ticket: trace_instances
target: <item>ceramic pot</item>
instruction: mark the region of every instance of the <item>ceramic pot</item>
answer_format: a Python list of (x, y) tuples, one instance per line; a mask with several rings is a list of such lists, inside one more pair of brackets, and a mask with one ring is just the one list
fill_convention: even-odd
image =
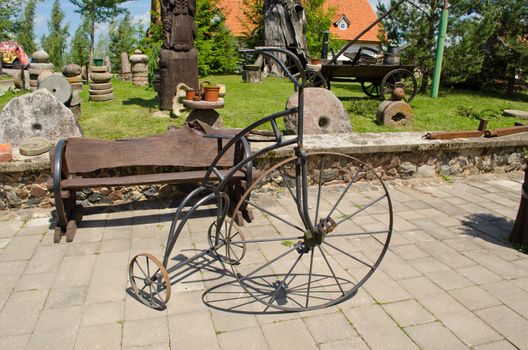
[(185, 99), (188, 100), (193, 100), (193, 99), (196, 95), (196, 91), (194, 90), (187, 90), (186, 93)]
[(219, 97), (220, 86), (206, 86), (204, 89), (204, 100), (210, 102), (216, 102), (218, 101)]

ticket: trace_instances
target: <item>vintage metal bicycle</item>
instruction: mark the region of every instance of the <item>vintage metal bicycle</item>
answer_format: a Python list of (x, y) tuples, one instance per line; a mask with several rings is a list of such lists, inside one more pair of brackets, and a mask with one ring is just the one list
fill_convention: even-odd
[[(308, 153), (303, 147), (303, 124), (305, 73), (297, 57), (286, 49), (262, 47), (247, 51), (276, 61), (296, 87), (299, 106), (263, 118), (242, 130), (228, 140), (208, 169), (202, 185), (186, 196), (177, 209), (169, 231), (162, 262), (148, 252), (137, 255), (130, 262), (129, 275), (133, 293), (143, 304), (156, 309), (163, 309), (170, 298), (172, 281), (171, 274), (206, 256), (212, 256), (231, 268), (241, 287), (267, 310), (294, 311), (312, 310), (333, 305), (351, 298), (378, 267), (388, 248), (393, 226), (392, 204), (386, 186), (378, 175), (364, 163), (347, 155), (328, 152)], [(226, 191), (231, 175), (248, 168), (248, 164), (272, 151), (288, 146), (294, 146), (294, 156), (281, 161), (267, 170), (255, 181), (247, 186), (238, 203), (231, 203)], [(173, 248), (192, 217), (202, 205), (214, 203), (215, 217), (199, 243), (208, 245), (190, 257), (171, 259)], [(219, 160), (233, 147), (242, 142), (251, 141), (251, 132), (267, 124), (271, 126), (273, 140), (262, 148), (246, 156), (224, 177), (217, 167)], [(284, 138), (279, 131), (278, 120), (293, 115), (298, 117), (297, 135)], [(227, 214), (234, 207), (234, 213), (249, 207), (253, 213), (252, 221), (240, 227)], [(289, 72), (284, 63), (275, 57), (277, 53), (286, 55), (297, 67), (300, 74), (300, 82)], [(360, 189), (366, 186), (370, 189), (367, 193)], [(209, 181), (213, 173), (217, 181)]]

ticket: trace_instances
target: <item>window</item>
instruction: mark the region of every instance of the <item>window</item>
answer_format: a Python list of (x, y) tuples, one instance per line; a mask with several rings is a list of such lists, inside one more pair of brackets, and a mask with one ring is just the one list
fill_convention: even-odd
[(345, 21), (341, 21), (339, 24), (339, 29), (342, 30), (346, 30), (348, 27), (347, 23)]

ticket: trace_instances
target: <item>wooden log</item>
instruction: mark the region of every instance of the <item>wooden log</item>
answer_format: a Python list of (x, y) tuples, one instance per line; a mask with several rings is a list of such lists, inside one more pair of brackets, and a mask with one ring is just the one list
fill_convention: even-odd
[(172, 110), (172, 101), (176, 91), (176, 87), (178, 83), (184, 83), (190, 87), (197, 90), (199, 88), (198, 79), (198, 69), (197, 52), (195, 48), (193, 48), (189, 51), (185, 52), (178, 52), (170, 50), (161, 49), (160, 58), (160, 110)]

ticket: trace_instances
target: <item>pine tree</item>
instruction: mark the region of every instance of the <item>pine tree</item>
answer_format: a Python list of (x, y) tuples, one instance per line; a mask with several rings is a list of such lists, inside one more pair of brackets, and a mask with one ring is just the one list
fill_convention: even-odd
[(25, 7), (23, 15), (18, 19), (18, 25), (17, 31), (18, 31), (16, 40), (24, 49), (27, 54), (30, 55), (37, 50), (34, 38), (35, 37), (34, 30), (34, 21), (36, 9), (36, 5), (41, 0), (28, 0)]
[(243, 18), (239, 18), (237, 19), (243, 27), (242, 41), (245, 47), (252, 48), (263, 45), (264, 41), (264, 6), (265, 0), (243, 0)]
[(18, 11), (21, 5), (20, 1), (14, 0), (0, 0), (0, 41), (8, 40), (12, 38), (14, 33), (16, 33), (15, 28), (16, 28), (15, 23), (14, 16)]
[(124, 52), (130, 53), (138, 44), (137, 38), (133, 33), (137, 30), (132, 23), (130, 13), (127, 11), (122, 19), (120, 20), (116, 17), (113, 18), (110, 25), (109, 36), (110, 44), (109, 48), (110, 52), (110, 58), (114, 71), (121, 71), (121, 53)]
[(84, 21), (76, 30), (71, 43), (72, 57), (73, 62), (81, 66), (84, 66), (88, 63), (90, 51), (90, 39), (86, 29), (87, 25)]
[(103, 23), (125, 11), (118, 6), (130, 0), (68, 0), (77, 8), (75, 11), (83, 16), (87, 22), (90, 41), (90, 52), (88, 65), (90, 70), (93, 62), (95, 45), (95, 27), (96, 23)]
[(324, 32), (328, 30), (332, 23), (332, 19), (336, 13), (336, 8), (331, 8), (325, 9), (324, 5), (326, 0), (305, 0), (303, 3), (307, 21), (306, 35), (307, 45), (311, 57), (319, 57), (322, 51), (323, 38)]
[(197, 33), (195, 41), (195, 46), (198, 50), (199, 62), (199, 71), (202, 76), (211, 74), (231, 72), (237, 68), (238, 64), (238, 58), (236, 40), (227, 27), (225, 23), (225, 17), (217, 6), (219, 0), (197, 0), (197, 10), (195, 18), (195, 25), (197, 29)]
[(61, 70), (64, 64), (64, 54), (67, 47), (67, 39), (69, 35), (69, 25), (62, 25), (65, 15), (61, 8), (59, 0), (55, 0), (52, 8), (51, 17), (48, 21), (48, 26), (49, 34), (42, 37), (41, 41), (43, 49), (50, 55), (50, 62), (54, 64), (57, 69)]

